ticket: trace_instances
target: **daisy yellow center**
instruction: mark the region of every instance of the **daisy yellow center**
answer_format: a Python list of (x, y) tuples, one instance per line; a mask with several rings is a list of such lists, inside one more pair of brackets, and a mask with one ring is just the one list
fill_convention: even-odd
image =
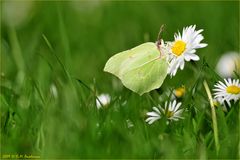
[(186, 47), (186, 43), (180, 40), (179, 40), (175, 42), (172, 48), (171, 48), (173, 53), (178, 56), (179, 56), (185, 51)]
[(233, 85), (229, 86), (226, 88), (226, 90), (227, 92), (233, 94), (239, 94), (240, 92), (240, 87)]
[(173, 113), (175, 112), (171, 111), (168, 110), (166, 114), (167, 118), (169, 118), (173, 116), (175, 114)]

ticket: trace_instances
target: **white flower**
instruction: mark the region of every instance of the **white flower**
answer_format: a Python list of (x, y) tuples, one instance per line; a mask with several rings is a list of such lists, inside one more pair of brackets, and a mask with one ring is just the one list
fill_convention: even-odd
[(126, 121), (128, 129), (129, 128), (135, 127), (134, 126), (134, 125), (132, 121), (128, 119)]
[(169, 106), (167, 102), (165, 102), (165, 104), (164, 108), (160, 107), (162, 106), (154, 107), (153, 108), (154, 111), (150, 112), (147, 113), (147, 116), (149, 116), (146, 120), (147, 123), (150, 124), (151, 124), (159, 119), (163, 116), (165, 116), (168, 120), (172, 121), (171, 120), (177, 121), (182, 118), (181, 115), (183, 111), (183, 109), (179, 109), (180, 105), (181, 107), (181, 102), (177, 103), (177, 102), (175, 99), (174, 101), (169, 103)]
[(168, 74), (170, 74), (170, 76), (174, 76), (179, 68), (182, 70), (183, 70), (185, 61), (191, 61), (189, 60), (197, 61), (200, 59), (198, 55), (194, 54), (198, 48), (202, 48), (207, 46), (207, 44), (203, 43), (199, 43), (205, 38), (200, 34), (203, 30), (202, 29), (198, 30), (195, 30), (196, 26), (194, 25), (192, 26), (191, 26), (184, 28), (183, 29), (182, 36), (178, 31), (178, 34), (175, 33), (174, 38), (175, 38), (174, 42), (168, 42), (170, 47), (168, 52), (169, 54), (169, 63)]
[(1, 1), (2, 3), (2, 8), (1, 8), (3, 12), (2, 13), (3, 16), (0, 18), (2, 18), (4, 23), (9, 26), (14, 27), (19, 27), (25, 24), (26, 24), (26, 22), (32, 18), (33, 10), (35, 3), (34, 1), (23, 1), (10, 0), (6, 1)]
[(98, 96), (97, 95), (96, 104), (97, 108), (99, 109), (103, 106), (105, 106), (109, 104), (111, 99), (110, 95), (108, 94), (102, 94)]
[(230, 101), (233, 100), (236, 102), (240, 97), (240, 86), (239, 79), (235, 80), (234, 78), (233, 80), (229, 78), (228, 80), (224, 78), (225, 84), (224, 83), (220, 81), (216, 84), (214, 86), (216, 87), (212, 90), (216, 93), (213, 94), (215, 95), (214, 98), (218, 100), (222, 105), (224, 101), (226, 101), (230, 107)]
[(240, 54), (237, 52), (228, 52), (224, 54), (223, 54), (219, 60), (216, 67), (216, 71), (223, 77), (228, 78), (233, 76), (234, 75), (234, 71), (239, 72), (240, 74)]

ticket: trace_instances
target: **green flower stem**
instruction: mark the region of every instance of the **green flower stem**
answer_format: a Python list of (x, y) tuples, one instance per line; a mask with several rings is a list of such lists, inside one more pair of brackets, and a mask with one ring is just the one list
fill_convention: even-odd
[(220, 146), (219, 143), (218, 135), (218, 131), (217, 122), (215, 109), (212, 97), (211, 92), (207, 83), (205, 79), (203, 83), (203, 84), (207, 93), (211, 108), (212, 119), (213, 123), (213, 131), (214, 133), (215, 145), (217, 153), (218, 154)]

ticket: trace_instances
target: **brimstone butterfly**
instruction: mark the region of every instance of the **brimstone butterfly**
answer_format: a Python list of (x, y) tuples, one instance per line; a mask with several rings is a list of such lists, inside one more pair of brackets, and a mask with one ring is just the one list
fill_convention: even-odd
[(156, 44), (151, 42), (147, 42), (129, 50), (121, 52), (111, 57), (107, 62), (103, 71), (111, 73), (119, 78), (122, 82), (124, 86), (133, 91), (141, 95), (152, 90), (159, 88), (162, 84), (167, 75), (168, 63), (165, 56), (161, 56), (160, 49), (160, 40)]

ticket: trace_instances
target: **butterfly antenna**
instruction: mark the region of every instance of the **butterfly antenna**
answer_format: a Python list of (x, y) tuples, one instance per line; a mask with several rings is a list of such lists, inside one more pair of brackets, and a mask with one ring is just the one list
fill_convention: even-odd
[[(156, 44), (157, 44), (158, 49), (160, 52), (161, 39), (161, 35), (165, 27), (164, 23), (163, 25), (161, 25), (158, 35)], [(161, 51), (160, 53), (160, 58), (161, 56)]]
[(157, 41), (161, 41), (161, 35), (165, 27), (164, 23), (163, 25), (161, 25), (160, 29), (158, 34)]

